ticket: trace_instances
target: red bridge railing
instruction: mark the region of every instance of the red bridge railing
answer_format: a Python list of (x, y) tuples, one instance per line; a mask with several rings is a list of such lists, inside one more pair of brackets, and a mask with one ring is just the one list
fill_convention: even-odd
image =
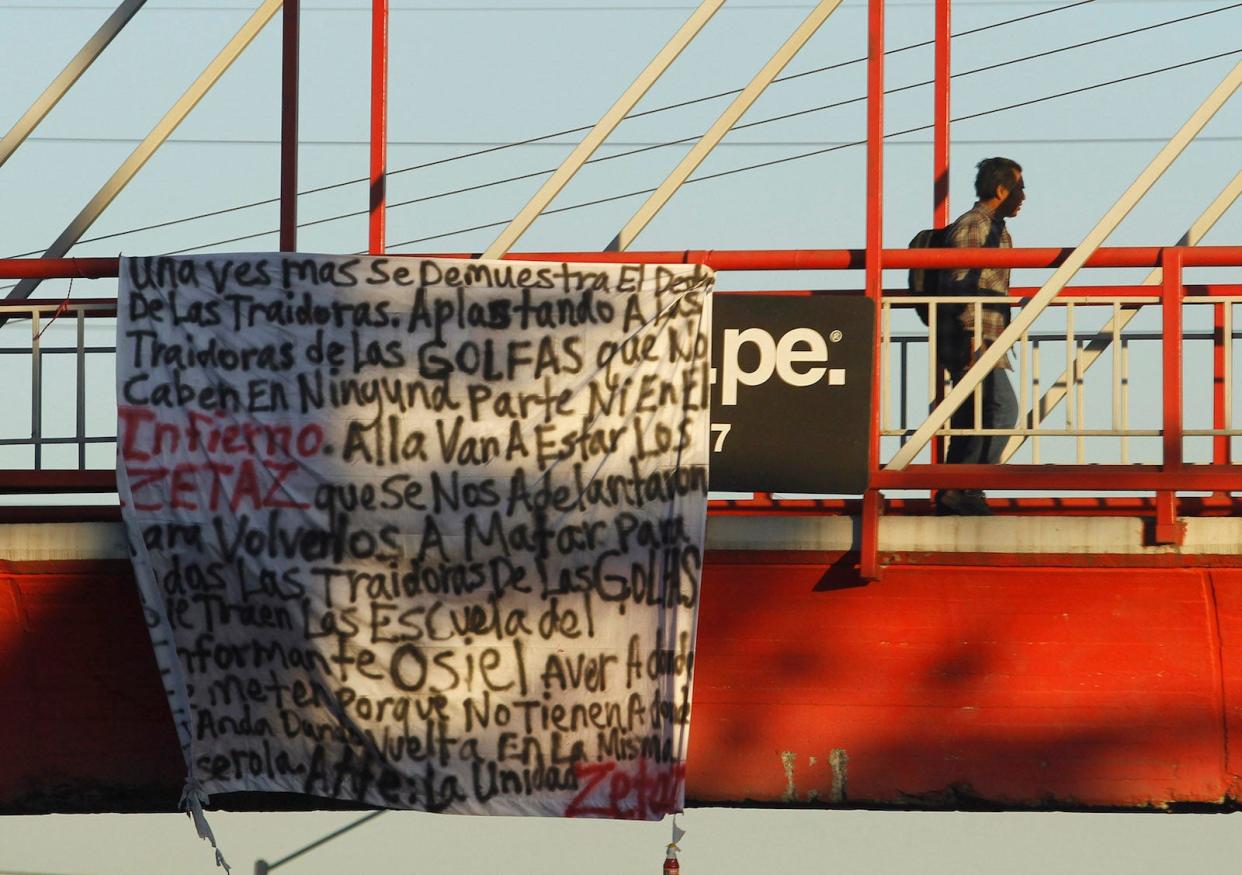
[[(1242, 267), (1242, 246), (1100, 248), (1087, 262), (1088, 268), (1169, 268), (1158, 285), (1080, 285), (1063, 290), (1050, 328), (1023, 340), (1035, 350), (1058, 344), (1072, 372), (1074, 351), (1086, 348), (1095, 332), (1072, 327), (1075, 310), (1145, 305), (1160, 312), (1159, 324), (1115, 337), (1126, 349), (1142, 347), (1144, 364), (1159, 361), (1159, 418), (1145, 425), (1114, 421), (1110, 427), (1049, 428), (1046, 419), (1011, 433), (1048, 444), (1055, 437), (1103, 445), (1107, 440), (1160, 443), (1153, 457), (1132, 461), (1125, 451), (1079, 450), (1073, 461), (1042, 460), (993, 466), (935, 464), (935, 451), (900, 471), (883, 467), (892, 450), (922, 422), (910, 414), (932, 399), (913, 390), (916, 384), (933, 393), (937, 370), (930, 348), (917, 368), (919, 345), (926, 347), (926, 329), (904, 314), (914, 302), (904, 296), (885, 293), (874, 339), (883, 390), (873, 399), (872, 422), (882, 449), (871, 476), (872, 488), (896, 493), (951, 488), (978, 488), (1027, 494), (997, 499), (997, 507), (1033, 512), (1095, 512), (1154, 513), (1165, 531), (1178, 513), (1234, 513), (1231, 492), (1242, 491), (1242, 466), (1232, 464), (1231, 441), (1242, 432), (1232, 428), (1233, 306), (1242, 302), (1242, 285), (1222, 283), (1184, 284), (1183, 269)], [(108, 445), (114, 442), (113, 424), (87, 414), (88, 372), (111, 371), (112, 343), (87, 342), (88, 325), (104, 330), (116, 313), (115, 299), (69, 300), (0, 302), (0, 353), (7, 362), (29, 356), (29, 434), (12, 433), (26, 413), (9, 403), (9, 429), (0, 429), (0, 493), (31, 495), (110, 492), (116, 488)], [(864, 249), (817, 250), (683, 250), (644, 252), (533, 252), (508, 255), (511, 259), (599, 262), (702, 263), (720, 272), (862, 270), (867, 266)], [(1068, 247), (1003, 250), (884, 250), (881, 255), (885, 269), (968, 267), (1052, 268), (1070, 253)], [(119, 262), (113, 258), (0, 260), (0, 278), (115, 278)], [(856, 513), (857, 499), (788, 500), (759, 494), (748, 501), (714, 502), (716, 513)], [(1199, 399), (1205, 382), (1210, 385), (1211, 427), (1186, 428), (1186, 398)], [(884, 503), (888, 511), (927, 512), (927, 499), (898, 494)], [(1067, 425), (1087, 385), (1081, 374), (1071, 374), (1065, 402)], [(1120, 377), (1115, 369), (1122, 352), (1113, 351), (1112, 383), (1131, 395), (1155, 389), (1130, 385), (1129, 365)], [(73, 428), (54, 431), (45, 427), (50, 410), (74, 409)], [(49, 380), (48, 362), (71, 361), (73, 378)], [(1213, 319), (1195, 321), (1184, 331), (1183, 312), (1207, 306)], [(1210, 452), (1195, 459), (1186, 454), (1187, 438), (1210, 444)], [(1188, 343), (1196, 350), (1198, 366), (1188, 372), (1184, 363)], [(1017, 305), (1037, 289), (1016, 287), (1011, 293)], [(1033, 394), (1022, 407), (1030, 409), (1041, 388), (1037, 371)], [(1089, 497), (1064, 497), (1067, 492), (1111, 493)], [(8, 368), (11, 383), (24, 377), (20, 369)], [(891, 417), (893, 398), (900, 398), (900, 416)], [(1020, 382), (1032, 379), (1029, 368), (1016, 374)], [(1179, 492), (1209, 493), (1203, 496), (1177, 498)], [(440, 253), (437, 257), (468, 257), (468, 253)], [(53, 318), (61, 323), (50, 333), (46, 327)], [(1118, 496), (1119, 491), (1151, 494)], [(1186, 386), (1199, 387), (1187, 397)]]

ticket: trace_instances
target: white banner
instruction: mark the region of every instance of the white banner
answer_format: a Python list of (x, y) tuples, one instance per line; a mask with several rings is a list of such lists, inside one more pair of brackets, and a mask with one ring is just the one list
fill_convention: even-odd
[(118, 325), (119, 488), (139, 586), (187, 763), (191, 801), (216, 792), (275, 790), (385, 807), (457, 812), (656, 819), (681, 808), (708, 483), (710, 272), (698, 267), (249, 254), (121, 259)]

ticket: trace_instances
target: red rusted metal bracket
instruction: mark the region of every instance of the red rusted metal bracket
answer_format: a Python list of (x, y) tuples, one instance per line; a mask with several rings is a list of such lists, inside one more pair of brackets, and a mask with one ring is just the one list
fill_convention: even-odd
[[(679, 250), (614, 252), (582, 251), (507, 253), (506, 260), (567, 261), (590, 263), (700, 264), (718, 271), (819, 270), (865, 269), (866, 249), (793, 249), (789, 250)], [(1059, 266), (1072, 250), (1068, 248), (1045, 247), (1013, 249), (881, 249), (880, 260), (886, 269), (969, 267), (1049, 268)], [(1193, 247), (1102, 247), (1086, 262), (1085, 267), (1153, 267), (1161, 265), (1162, 253), (1171, 248), (1179, 249), (1184, 267), (1242, 266), (1242, 246), (1197, 246)], [(76, 277), (101, 278), (118, 276), (118, 258), (90, 258), (22, 259), (0, 258), (0, 279)], [(401, 253), (415, 257), (471, 258), (475, 253)]]
[[(1163, 429), (1163, 469), (1172, 474), (1179, 474), (1183, 467), (1182, 318), (1181, 249), (1171, 248), (1164, 251), (1162, 259), (1163, 372), (1162, 387)], [(1175, 489), (1158, 491), (1153, 540), (1156, 544), (1180, 545), (1184, 541), (1185, 527), (1177, 518), (1177, 497)]]

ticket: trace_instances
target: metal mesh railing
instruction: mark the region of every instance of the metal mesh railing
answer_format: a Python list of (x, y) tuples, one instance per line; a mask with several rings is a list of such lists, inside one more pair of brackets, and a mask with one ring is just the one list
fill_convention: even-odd
[[(1020, 415), (1016, 426), (1006, 429), (940, 427), (935, 434), (942, 439), (968, 435), (1010, 437), (1006, 460), (1068, 464), (1158, 462), (1163, 401), (1162, 372), (1164, 334), (1159, 325), (1159, 302), (1129, 294), (1098, 296), (1059, 299), (1041, 321), (1041, 330), (1025, 332), (1009, 359)], [(996, 297), (910, 298), (885, 301), (882, 312), (881, 434), (887, 448), (901, 442), (921, 424), (931, 406), (948, 389), (948, 375), (937, 363), (936, 324), (945, 306), (981, 308), (985, 302), (995, 304)], [(1194, 310), (1207, 311), (1216, 317), (1201, 327), (1182, 330), (1182, 357), (1192, 364), (1183, 381), (1183, 437), (1188, 440), (1188, 462), (1218, 462), (1208, 438), (1242, 438), (1242, 430), (1233, 423), (1235, 353), (1234, 311), (1242, 296), (1214, 295), (1182, 302), (1189, 318)], [(929, 304), (929, 328), (894, 330), (895, 314), (917, 303)], [(978, 421), (983, 392), (977, 389), (973, 397)], [(1122, 317), (1137, 309), (1139, 316), (1126, 325)]]
[(113, 467), (115, 442), (115, 301), (91, 301), (5, 303), (0, 310), (5, 321), (0, 330), (0, 353), (4, 377), (0, 382), (0, 469), (83, 470)]
[[(1175, 489), (1242, 489), (1242, 474), (1232, 466), (1232, 444), (1242, 433), (1233, 420), (1235, 309), (1242, 301), (1242, 285), (1180, 285), (1176, 284), (1068, 287), (1015, 344), (1012, 375), (1023, 416), (1014, 428), (994, 431), (943, 427), (917, 462), (935, 462), (946, 441), (965, 434), (993, 433), (1009, 438), (1009, 465), (989, 467), (987, 488), (1038, 489), (1054, 483), (1079, 483), (1078, 471), (1094, 471), (1081, 488), (1098, 490), (1169, 489), (1171, 471), (1166, 458), (1171, 447), (1177, 447), (1177, 464), (1204, 470)], [(5, 363), (0, 400), (0, 492), (110, 491), (115, 460), (115, 300), (5, 302), (0, 307), (0, 355)], [(945, 389), (945, 375), (936, 364), (935, 332), (917, 322), (911, 308), (922, 299), (895, 293), (882, 298), (877, 346), (880, 391), (872, 406), (881, 446), (873, 482), (880, 488), (925, 490), (985, 475), (956, 466), (916, 464), (903, 471), (884, 471), (885, 463), (920, 425)], [(773, 251), (525, 254), (522, 258), (701, 262), (722, 271), (858, 270), (864, 254), (853, 250)], [(1008, 268), (1053, 267), (1069, 250), (885, 250), (885, 267), (947, 267), (1003, 261)], [(1101, 249), (1087, 267), (1150, 267), (1173, 250), (1192, 267), (1231, 268), (1242, 266), (1242, 249), (1233, 247), (1163, 248)], [(47, 276), (116, 276), (113, 259), (4, 263), (18, 276), (29, 274), (33, 263)], [(1128, 466), (1143, 475), (1132, 482), (1115, 484), (1103, 474)], [(957, 297), (944, 303), (978, 308), (997, 299)], [(1018, 289), (1010, 302), (1016, 306), (1034, 289)], [(1021, 469), (1039, 468), (1039, 480)], [(931, 306), (932, 320), (940, 318), (939, 307)]]

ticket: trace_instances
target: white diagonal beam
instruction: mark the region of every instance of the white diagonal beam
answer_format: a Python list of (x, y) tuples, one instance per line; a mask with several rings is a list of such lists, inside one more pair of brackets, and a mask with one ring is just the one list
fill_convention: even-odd
[(4, 165), (11, 155), (120, 32), (147, 0), (124, 0), (99, 28), (0, 141), (0, 166)]
[[(1121, 332), (1142, 308), (1143, 304), (1124, 304), (1120, 314), (1112, 318), (1078, 354), (1074, 364), (1074, 371), (1081, 377), (1110, 346), (1115, 332)], [(1232, 180), (1178, 241), (1177, 246), (1195, 246), (1242, 194), (1242, 170)], [(1025, 428), (1032, 429), (1047, 417), (1068, 392), (1068, 371), (1054, 381), (1035, 407), (1025, 413)], [(1011, 435), (1002, 453), (1001, 463), (1007, 462), (1027, 439), (1028, 435)], [(1162, 278), (1161, 268), (1154, 268), (1140, 285), (1149, 286), (1158, 284)]]
[[(100, 189), (41, 257), (47, 258), (63, 257), (178, 126), (281, 7), (283, 0), (265, 0), (233, 37)], [(42, 279), (24, 279), (9, 292), (7, 299), (26, 299), (37, 287)]]
[(1099, 221), (993, 344), (989, 346), (925, 421), (885, 466), (885, 470), (903, 470), (996, 365), (1061, 290), (1219, 109), (1242, 83), (1242, 62), (1238, 62), (1106, 214)]
[(634, 107), (720, 8), (726, 0), (704, 0), (701, 4), (606, 113), (508, 225), (503, 230), (483, 254), (482, 258), (498, 258), (507, 252)]
[(806, 18), (687, 154), (671, 173), (626, 224), (607, 247), (608, 251), (624, 251), (658, 212), (767, 87), (840, 4), (842, 0), (821, 0)]

